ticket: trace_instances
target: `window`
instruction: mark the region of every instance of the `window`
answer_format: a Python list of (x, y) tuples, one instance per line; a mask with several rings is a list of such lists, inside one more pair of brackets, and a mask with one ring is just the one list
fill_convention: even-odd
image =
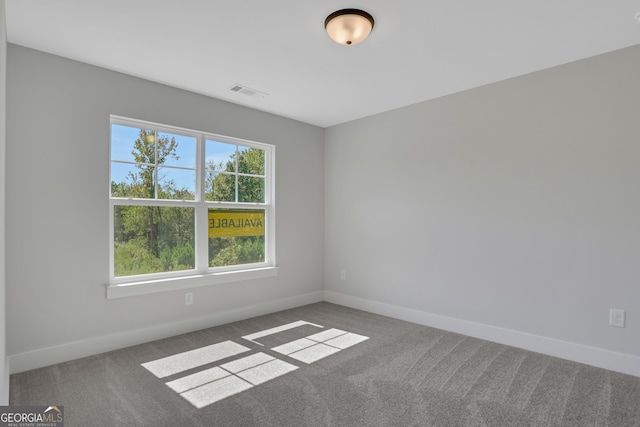
[(196, 276), (201, 277), (259, 269), (275, 265), (273, 182), (274, 147), (271, 145), (111, 116), (110, 196), (111, 284), (127, 284)]

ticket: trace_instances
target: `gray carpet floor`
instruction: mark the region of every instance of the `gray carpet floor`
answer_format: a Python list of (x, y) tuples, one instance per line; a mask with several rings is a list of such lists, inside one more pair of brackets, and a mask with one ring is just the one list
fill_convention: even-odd
[(640, 426), (640, 378), (606, 370), (327, 303), (318, 303), (13, 375), (10, 379), (10, 405), (64, 405), (66, 426), (492, 426)]

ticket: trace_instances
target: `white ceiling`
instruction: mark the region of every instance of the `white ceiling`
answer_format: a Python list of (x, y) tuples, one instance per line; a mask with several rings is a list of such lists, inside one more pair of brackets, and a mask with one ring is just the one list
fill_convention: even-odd
[[(364, 1), (322, 0), (6, 0), (7, 37), (9, 42), (81, 61), (324, 127), (385, 111), (640, 43), (640, 24), (634, 17), (640, 10), (640, 0), (370, 0)], [(333, 11), (347, 7), (365, 9), (374, 16), (376, 23), (370, 38), (357, 46), (343, 47), (328, 39), (323, 26), (325, 17)], [(264, 92), (267, 96), (249, 96), (229, 91), (237, 83)]]

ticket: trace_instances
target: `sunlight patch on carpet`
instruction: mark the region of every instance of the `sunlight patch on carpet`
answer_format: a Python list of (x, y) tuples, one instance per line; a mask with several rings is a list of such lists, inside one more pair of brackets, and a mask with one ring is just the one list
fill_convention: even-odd
[(315, 345), (288, 355), (290, 357), (305, 363), (310, 364), (340, 351), (340, 349), (322, 344), (317, 344)]
[(299, 368), (298, 367), (287, 362), (276, 359), (263, 365), (248, 369), (237, 374), (240, 377), (254, 385), (258, 385), (283, 375)]
[(323, 326), (304, 321), (298, 321), (272, 328), (266, 330), (260, 331), (250, 335), (242, 336), (242, 338), (259, 345), (263, 346), (264, 345), (254, 340), (281, 332), (299, 327), (305, 325), (309, 325), (314, 326), (319, 328), (323, 328)]
[(317, 361), (357, 344), (369, 339), (368, 337), (333, 328), (272, 348), (272, 350), (302, 362), (309, 364)]
[(273, 348), (271, 349), (277, 352), (286, 355), (288, 355), (293, 353), (315, 345), (318, 343), (306, 338), (302, 338)]
[(156, 377), (161, 378), (169, 376), (191, 369), (249, 351), (251, 349), (231, 341), (226, 341), (219, 343), (174, 355), (142, 364), (146, 369), (153, 373)]
[[(169, 381), (165, 385), (199, 409), (299, 369), (298, 366), (262, 352), (258, 352)], [(333, 328), (296, 339), (270, 349), (289, 358), (308, 364), (315, 362), (369, 339), (369, 337)], [(245, 353), (252, 350), (231, 340), (219, 343), (144, 363), (141, 365), (159, 378), (167, 377)], [(255, 340), (307, 325), (322, 328), (325, 327), (301, 320), (243, 336), (247, 341), (264, 346)], [(305, 333), (304, 328), (299, 331)]]
[(224, 370), (219, 367), (215, 367), (172, 381), (166, 383), (166, 385), (178, 393), (182, 393), (189, 390), (194, 389), (208, 383), (210, 383), (232, 375), (230, 372)]
[(341, 336), (325, 341), (324, 343), (331, 346), (336, 347), (342, 350), (345, 349), (369, 339), (368, 337), (352, 333), (347, 333)]
[(238, 393), (283, 375), (299, 368), (298, 367), (263, 353), (258, 353), (215, 367), (166, 383), (168, 387), (175, 391), (197, 408), (201, 408)]
[(222, 379), (182, 393), (180, 395), (197, 408), (202, 408), (216, 402), (254, 387), (251, 384), (235, 376), (229, 376)]

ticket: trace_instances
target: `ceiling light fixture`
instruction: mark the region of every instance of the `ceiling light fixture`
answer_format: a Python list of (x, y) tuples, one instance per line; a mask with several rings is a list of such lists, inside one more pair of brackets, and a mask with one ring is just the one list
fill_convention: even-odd
[(347, 46), (355, 45), (365, 40), (371, 32), (374, 26), (374, 19), (370, 14), (362, 10), (356, 9), (343, 9), (332, 13), (325, 19), (325, 28), (328, 34), (336, 43)]

